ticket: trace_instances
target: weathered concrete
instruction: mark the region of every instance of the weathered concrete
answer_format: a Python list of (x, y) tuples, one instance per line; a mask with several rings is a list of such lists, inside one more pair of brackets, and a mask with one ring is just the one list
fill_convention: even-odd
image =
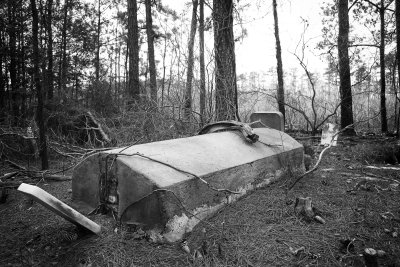
[(101, 227), (97, 224), (81, 214), (45, 191), (40, 188), (39, 187), (23, 183), (18, 187), (18, 190), (24, 193), (55, 213), (60, 216), (67, 220), (76, 225), (84, 228), (98, 235), (101, 231)]
[[(86, 206), (87, 210), (92, 210), (102, 205), (114, 210), (122, 222), (135, 223), (160, 234), (159, 237), (171, 242), (182, 238), (183, 234), (189, 231), (202, 219), (210, 215), (227, 203), (233, 201), (253, 189), (267, 184), (280, 177), (288, 170), (303, 169), (303, 147), (288, 135), (275, 129), (260, 128), (254, 130), (259, 137), (259, 141), (255, 143), (248, 142), (239, 131), (214, 133), (191, 137), (138, 145), (130, 147), (105, 151), (89, 157), (75, 168), (72, 183), (72, 199), (81, 208)], [(213, 190), (204, 182), (208, 182), (213, 188), (235, 190), (239, 194), (230, 194)]]
[(258, 123), (252, 124), (253, 129), (254, 128), (261, 128), (266, 126), (280, 131), (284, 131), (284, 118), (282, 113), (277, 111), (258, 111), (260, 112), (255, 112), (250, 115), (250, 121), (253, 122), (260, 121), (263, 123)]

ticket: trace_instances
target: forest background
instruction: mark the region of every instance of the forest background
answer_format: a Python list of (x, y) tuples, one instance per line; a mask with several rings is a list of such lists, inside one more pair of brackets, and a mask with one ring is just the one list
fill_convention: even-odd
[[(12, 143), (17, 139), (37, 139), (43, 170), (48, 168), (48, 152), (70, 157), (74, 155), (70, 145), (87, 146), (117, 146), (179, 137), (192, 134), (203, 125), (212, 121), (233, 119), (247, 122), (251, 113), (258, 110), (280, 110), (285, 116), (285, 124), (288, 131), (303, 131), (316, 134), (326, 122), (333, 122), (349, 128), (348, 132), (399, 133), (399, 65), (397, 29), (399, 24), (397, 1), (389, 0), (314, 1), (300, 9), (298, 1), (214, 1), (106, 0), (87, 1), (67, 0), (41, 0), (19, 1), (7, 0), (0, 2), (0, 113), (2, 158), (17, 153), (28, 155), (36, 154), (36, 150)], [(255, 41), (248, 42), (255, 35), (261, 38)]]

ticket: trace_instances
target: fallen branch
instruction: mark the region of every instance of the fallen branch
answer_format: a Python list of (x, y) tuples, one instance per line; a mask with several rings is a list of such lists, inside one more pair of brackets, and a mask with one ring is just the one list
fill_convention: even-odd
[(354, 124), (350, 124), (342, 129), (332, 136), (330, 144), (322, 150), (315, 165), (308, 171), (296, 178), (296, 179), (292, 184), (287, 190), (288, 191), (289, 191), (304, 177), (318, 169), (319, 165), (322, 160), (323, 154), (330, 148), (331, 148), (334, 142), (335, 137), (346, 130), (350, 128), (354, 127)]
[(23, 170), (26, 171), (26, 168), (10, 160), (5, 160), (5, 162), (9, 164), (11, 166), (19, 170)]
[(362, 171), (363, 174), (371, 177), (378, 178), (379, 180), (383, 180), (396, 183), (400, 184), (400, 181), (399, 181), (395, 179), (390, 178), (379, 175), (378, 175), (371, 173)]
[[(56, 174), (58, 172), (52, 173), (48, 171), (34, 171), (23, 170), (16, 172), (8, 173), (0, 177), (0, 188), (11, 188), (18, 187), (22, 182), (27, 183), (32, 182), (36, 180), (59, 181), (68, 181), (73, 180), (71, 176), (60, 175)], [(18, 175), (18, 178), (10, 179), (8, 178), (14, 177)], [(10, 180), (5, 180), (8, 179)]]
[(98, 128), (93, 128), (93, 130), (97, 130), (99, 132), (103, 139), (106, 143), (110, 143), (111, 141), (111, 140), (108, 136), (104, 131), (101, 125), (96, 119), (90, 111), (87, 112), (87, 113), (91, 120), (97, 127)]
[(332, 136), (332, 140), (328, 147), (324, 148), (321, 152), (318, 158), (318, 160), (316, 164), (308, 171), (296, 178), (296, 179), (292, 184), (287, 190), (288, 191), (290, 191), (302, 178), (318, 169), (318, 167), (322, 159), (323, 155), (328, 149), (332, 147), (333, 142), (333, 138)]
[(384, 170), (394, 170), (399, 171), (400, 169), (400, 168), (392, 167), (387, 167), (381, 166), (383, 167), (371, 166), (365, 166), (365, 168), (369, 169)]

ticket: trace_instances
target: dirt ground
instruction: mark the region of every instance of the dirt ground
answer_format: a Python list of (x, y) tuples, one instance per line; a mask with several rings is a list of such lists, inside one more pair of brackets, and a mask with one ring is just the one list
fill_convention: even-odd
[[(366, 247), (384, 251), (383, 255), (378, 258), (379, 266), (400, 266), (400, 166), (385, 164), (385, 155), (377, 155), (383, 146), (390, 147), (391, 140), (379, 138), (355, 138), (355, 140), (344, 140), (326, 153), (317, 171), (305, 177), (290, 191), (286, 193), (286, 187), (293, 182), (294, 177), (288, 177), (266, 187), (255, 191), (236, 202), (225, 207), (214, 216), (196, 226), (193, 232), (187, 235), (188, 245), (192, 251), (201, 247), (209, 253), (200, 258), (195, 258), (184, 252), (179, 244), (157, 244), (149, 242), (140, 230), (119, 226), (113, 218), (105, 215), (94, 215), (88, 216), (101, 225), (104, 230), (100, 236), (81, 234), (75, 226), (30, 200), (15, 190), (10, 190), (6, 203), (0, 205), (0, 266), (220, 266), (364, 266), (363, 252)], [(308, 222), (294, 215), (294, 204), (296, 197), (311, 197), (314, 205), (327, 222), (323, 224), (314, 221)], [(66, 203), (70, 203), (71, 193), (71, 182), (50, 182), (42, 181), (39, 186)], [(309, 143), (308, 150), (315, 153), (312, 161), (315, 162), (322, 148)], [(296, 255), (290, 251), (304, 247)]]

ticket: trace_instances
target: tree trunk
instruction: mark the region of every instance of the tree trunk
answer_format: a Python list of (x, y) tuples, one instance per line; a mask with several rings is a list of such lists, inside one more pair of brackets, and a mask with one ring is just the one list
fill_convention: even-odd
[(100, 50), (101, 46), (100, 42), (101, 26), (101, 2), (102, 1), (98, 0), (98, 7), (97, 20), (98, 18), (97, 25), (97, 29), (96, 34), (97, 32), (96, 39), (96, 49), (95, 68), (95, 79), (98, 84), (100, 77)]
[(166, 69), (166, 63), (167, 45), (167, 39), (165, 36), (164, 40), (164, 44), (163, 59), (163, 72), (161, 88), (161, 107), (164, 107), (164, 95), (165, 87)]
[(15, 26), (16, 22), (15, 15), (15, 4), (13, 0), (8, 0), (8, 24), (9, 46), (9, 51), (10, 61), (9, 68), (11, 88), (11, 92), (12, 100), (11, 104), (12, 108), (12, 115), (13, 113), (15, 123), (18, 124), (19, 122), (19, 118), (20, 114), (19, 109), (20, 109), (19, 102), (19, 89), (17, 83), (17, 72), (16, 49), (16, 30)]
[(276, 53), (277, 65), (278, 87), (277, 93), (278, 107), (279, 111), (283, 114), (284, 120), (285, 122), (285, 107), (284, 92), (283, 71), (282, 61), (281, 54), (281, 47), (279, 33), (279, 28), (277, 10), (277, 5), (276, 0), (273, 0), (273, 4), (274, 24), (274, 31), (276, 42)]
[(64, 96), (66, 88), (66, 74), (67, 70), (66, 53), (66, 48), (67, 40), (66, 36), (67, 30), (68, 12), (69, 6), (69, 0), (65, 0), (63, 13), (63, 22), (61, 42), (61, 49), (59, 68), (59, 97)]
[(40, 77), (39, 68), (39, 58), (38, 35), (38, 14), (36, 6), (36, 0), (31, 0), (32, 18), (32, 41), (33, 53), (32, 57), (34, 66), (34, 79), (37, 95), (38, 102), (37, 109), (36, 119), (39, 127), (40, 154), (42, 163), (42, 170), (48, 169), (47, 141), (46, 140), (46, 131), (44, 123), (43, 112), (43, 94), (42, 94)]
[(219, 1), (213, 1), (213, 12), (214, 34), (215, 66), (215, 100), (216, 120), (239, 120), (238, 111), (237, 94), (236, 73), (235, 52), (235, 48), (233, 30), (233, 0), (221, 0)]
[(200, 116), (201, 116), (200, 120), (202, 125), (205, 123), (206, 101), (205, 102), (206, 98), (205, 75), (205, 69), (204, 48), (204, 0), (200, 0), (199, 5), (199, 9), (200, 14), (199, 21), (199, 46), (200, 52), (199, 56), (200, 64)]
[[(0, 53), (0, 123), (2, 123), (5, 116), (4, 116), (6, 112), (6, 94), (4, 78), (6, 74), (4, 69), (3, 68), (3, 61), (4, 61), (3, 57), (3, 53)], [(0, 47), (5, 47), (5, 43), (3, 41), (3, 33), (4, 25), (2, 20), (0, 20)]]
[(188, 62), (187, 77), (185, 95), (184, 109), (184, 113), (185, 119), (189, 121), (190, 119), (192, 108), (192, 91), (193, 69), (194, 59), (193, 50), (197, 25), (197, 12), (198, 0), (192, 0), (193, 6), (191, 24), (190, 36), (188, 46)]
[(154, 105), (157, 106), (157, 93), (156, 68), (155, 64), (154, 47), (154, 32), (152, 22), (151, 4), (151, 0), (145, 0), (146, 14), (146, 31), (147, 35), (148, 51), (149, 73), (150, 71), (150, 90), (151, 100)]
[[(399, 86), (398, 84), (399, 93), (400, 91), (400, 34), (396, 34), (396, 47), (397, 45), (396, 59), (397, 65), (398, 77)], [(399, 33), (400, 31), (400, 0), (395, 0), (395, 10), (396, 28), (396, 32)], [(400, 111), (399, 109), (398, 117), (396, 122), (397, 130), (397, 137), (400, 138), (399, 127), (399, 123)], [(395, 99), (396, 103), (398, 103), (399, 99)]]
[[(19, 65), (19, 76), (18, 74), (19, 82), (19, 86), (20, 90), (19, 94), (20, 98), (20, 112), (22, 116), (26, 116), (27, 112), (27, 90), (26, 67), (26, 55), (25, 34), (26, 34), (23, 28), (19, 27)], [(19, 22), (17, 23), (23, 24), (24, 19), (25, 15), (24, 13), (25, 11), (22, 6), (22, 2), (20, 7), (19, 5)]]
[(47, 100), (50, 101), (53, 99), (53, 93), (54, 89), (53, 84), (53, 44), (52, 23), (52, 16), (53, 0), (48, 0), (47, 5), (47, 30), (48, 38), (47, 57), (48, 61), (47, 72)]
[(384, 17), (385, 11), (384, 0), (381, 0), (381, 5), (379, 10), (380, 16), (380, 50), (380, 67), (381, 89), (380, 95), (381, 117), (381, 129), (382, 133), (386, 133), (388, 129), (387, 126), (387, 122), (386, 99), (386, 95), (385, 66), (385, 26)]
[[(348, 0), (339, 0), (338, 5), (339, 30), (338, 41), (339, 70), (340, 82), (341, 108), (341, 127), (344, 128), (348, 126), (353, 124), (352, 96), (351, 85), (351, 81), (349, 61), (348, 46), (349, 27), (348, 4)], [(354, 134), (354, 127), (349, 127), (343, 134)]]
[(129, 63), (128, 86), (128, 94), (133, 101), (140, 101), (140, 93), (139, 70), (139, 36), (137, 16), (137, 0), (128, 0), (128, 35), (129, 57)]

